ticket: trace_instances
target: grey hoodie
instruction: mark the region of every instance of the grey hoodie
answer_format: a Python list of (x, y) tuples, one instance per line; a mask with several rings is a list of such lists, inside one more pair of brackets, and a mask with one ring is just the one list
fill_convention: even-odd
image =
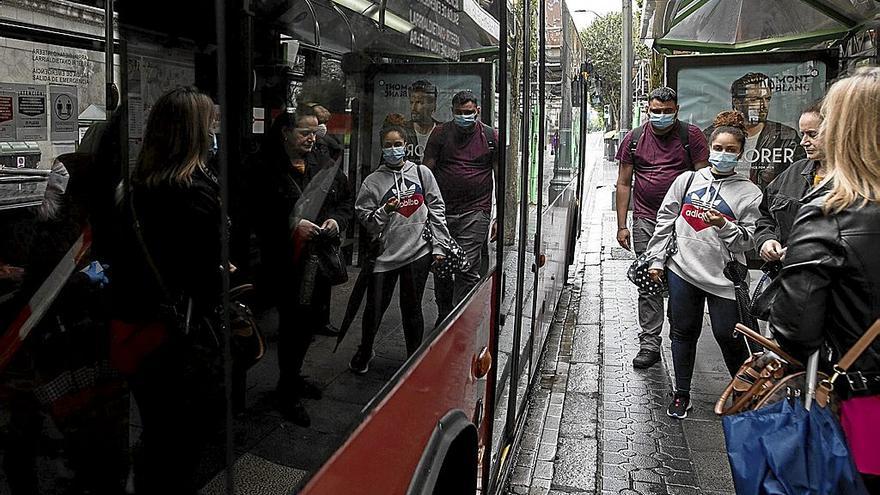
[[(665, 196), (657, 217), (657, 226), (645, 252), (652, 268), (665, 268), (673, 271), (686, 281), (711, 294), (728, 299), (735, 299), (733, 284), (722, 273), (727, 262), (734, 258), (742, 263), (746, 263), (745, 253), (754, 248), (754, 235), (757, 221), (760, 216), (759, 207), (762, 196), (760, 189), (746, 178), (737, 174), (718, 179), (711, 174), (711, 166), (695, 172), (689, 189), (685, 191), (690, 173), (682, 174), (675, 180)], [(724, 227), (719, 228), (709, 225), (700, 216), (710, 208), (717, 210), (728, 220)], [(666, 261), (667, 248), (674, 226), (678, 252)]]
[[(376, 261), (374, 272), (393, 271), (430, 253), (443, 254), (450, 238), (445, 219), (445, 207), (439, 188), (431, 171), (425, 167), (406, 160), (399, 170), (383, 164), (374, 172), (366, 177), (360, 189), (355, 205), (357, 217), (370, 234), (379, 238), (383, 245), (383, 250)], [(400, 201), (398, 210), (391, 213), (385, 211), (384, 206), (391, 197), (397, 197)], [(433, 245), (422, 237), (427, 222), (433, 237)], [(419, 178), (419, 170), (415, 167), (420, 167), (424, 185)]]

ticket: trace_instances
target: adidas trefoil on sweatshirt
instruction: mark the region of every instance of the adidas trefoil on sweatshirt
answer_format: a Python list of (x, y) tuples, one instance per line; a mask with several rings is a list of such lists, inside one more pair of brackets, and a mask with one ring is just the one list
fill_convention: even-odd
[[(446, 224), (443, 199), (431, 170), (406, 160), (399, 169), (383, 164), (374, 172), (365, 178), (358, 195), (355, 205), (357, 217), (368, 232), (382, 242), (384, 248), (376, 261), (374, 272), (393, 271), (430, 253), (442, 255), (450, 237)], [(384, 205), (393, 197), (399, 198), (399, 209), (391, 213), (385, 212)], [(425, 240), (422, 234), (428, 224), (433, 238), (432, 242)]]
[[(711, 294), (728, 299), (735, 299), (734, 289), (731, 281), (724, 276), (723, 270), (727, 262), (733, 259), (746, 264), (745, 253), (755, 248), (754, 236), (762, 193), (757, 186), (741, 175), (717, 177), (712, 174), (710, 167), (695, 172), (690, 187), (685, 191), (691, 173), (684, 173), (674, 181), (666, 195), (657, 217), (657, 226), (645, 252), (652, 268), (665, 268), (673, 271), (683, 279)], [(708, 224), (704, 219), (705, 214), (710, 208), (719, 212), (728, 220), (721, 229)], [(672, 237), (674, 225), (677, 252), (667, 260), (667, 249)]]

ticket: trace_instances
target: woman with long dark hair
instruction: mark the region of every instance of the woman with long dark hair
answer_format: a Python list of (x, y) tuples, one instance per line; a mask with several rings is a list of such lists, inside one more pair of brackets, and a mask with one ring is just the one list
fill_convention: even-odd
[[(112, 276), (115, 320), (112, 325), (114, 343), (111, 349), (111, 360), (125, 372), (138, 407), (142, 429), (135, 457), (135, 481), (138, 494), (195, 493), (201, 480), (195, 480), (202, 449), (223, 415), (222, 375), (219, 371), (219, 344), (209, 327), (197, 324), (217, 309), (222, 291), (221, 266), (221, 222), (219, 185), (208, 165), (212, 142), (213, 100), (193, 87), (179, 87), (161, 96), (151, 109), (123, 213), (132, 230), (123, 251), (113, 257)], [(193, 325), (187, 327), (181, 315)]]

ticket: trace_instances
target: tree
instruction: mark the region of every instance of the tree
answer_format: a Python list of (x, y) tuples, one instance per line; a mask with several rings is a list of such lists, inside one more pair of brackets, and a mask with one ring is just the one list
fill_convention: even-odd
[[(612, 120), (614, 127), (619, 128), (621, 73), (622, 43), (622, 14), (618, 12), (613, 12), (604, 16), (596, 18), (581, 34), (588, 60), (592, 63), (593, 69), (592, 89), (600, 95), (604, 103), (610, 105)], [(647, 59), (651, 57), (649, 49), (637, 38), (639, 22), (637, 14), (634, 19), (633, 40), (634, 53), (637, 58)]]
[(594, 20), (581, 34), (585, 52), (593, 68), (592, 89), (600, 95), (603, 102), (611, 107), (612, 122), (616, 128), (619, 117), (621, 76), (622, 36), (622, 15), (618, 12), (614, 12)]

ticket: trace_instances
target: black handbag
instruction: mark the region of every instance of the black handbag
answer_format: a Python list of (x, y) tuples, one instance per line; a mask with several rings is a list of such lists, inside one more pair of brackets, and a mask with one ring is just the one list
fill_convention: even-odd
[(754, 317), (761, 320), (768, 321), (770, 316), (771, 307), (778, 288), (773, 282), (781, 270), (781, 263), (777, 261), (764, 264), (761, 269), (765, 273), (757, 284), (751, 300), (749, 308), (749, 313)]
[[(662, 294), (668, 291), (665, 269), (658, 282), (651, 277), (649, 272), (651, 263), (643, 253), (632, 263), (627, 272), (627, 277), (639, 290), (643, 295), (651, 295)], [(672, 225), (673, 227), (671, 235), (666, 247), (666, 260), (678, 252), (675, 225), (676, 217)], [(687, 182), (684, 195), (686, 195), (693, 181), (696, 172), (692, 172)], [(684, 194), (679, 204), (683, 205)]]
[(348, 275), (345, 262), (342, 257), (340, 247), (339, 236), (320, 233), (313, 240), (314, 245), (313, 248), (317, 257), (318, 267), (321, 273), (329, 282), (331, 286), (343, 284), (348, 281)]
[[(432, 264), (431, 270), (439, 279), (450, 280), (457, 273), (464, 273), (470, 269), (470, 263), (464, 250), (454, 238), (450, 237), (447, 245), (442, 246), (444, 253), (444, 258), (442, 261)], [(421, 235), (427, 241), (433, 245), (434, 240), (434, 236), (430, 226), (430, 212)], [(419, 165), (417, 171), (421, 185), (424, 191), (424, 182), (421, 170), (421, 165)]]
[(639, 292), (645, 295), (654, 295), (664, 293), (668, 291), (668, 285), (666, 280), (665, 271), (657, 282), (649, 275), (650, 263), (645, 254), (641, 254), (631, 265), (627, 272), (627, 277), (639, 290)]

